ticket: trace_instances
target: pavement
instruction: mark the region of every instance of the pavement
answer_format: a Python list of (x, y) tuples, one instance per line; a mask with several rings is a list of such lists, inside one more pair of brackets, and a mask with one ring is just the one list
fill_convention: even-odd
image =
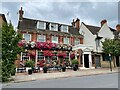
[(39, 73), (34, 73), (30, 75), (29, 76), (27, 72), (25, 73), (16, 73), (16, 75), (12, 77), (12, 78), (15, 80), (11, 82), (23, 82), (37, 80), (42, 80), (53, 79), (60, 78), (71, 77), (75, 77), (86, 76), (91, 75), (106, 74), (117, 73), (118, 72), (118, 68), (113, 68), (112, 72), (111, 73), (110, 68), (100, 68), (98, 69), (80, 69), (76, 71), (70, 70), (66, 70), (66, 72), (52, 71), (51, 71), (47, 73), (43, 73), (43, 71), (37, 72)]

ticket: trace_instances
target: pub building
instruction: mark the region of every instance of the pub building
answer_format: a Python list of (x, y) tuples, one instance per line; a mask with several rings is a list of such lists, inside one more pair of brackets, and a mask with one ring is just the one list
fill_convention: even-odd
[[(59, 65), (66, 61), (70, 63), (71, 63), (71, 60), (76, 57), (76, 52), (72, 51), (72, 47), (79, 44), (83, 44), (83, 36), (79, 33), (80, 25), (80, 20), (77, 18), (75, 21), (73, 18), (72, 25), (63, 24), (59, 23), (46, 21), (33, 19), (29, 18), (24, 18), (23, 16), (24, 12), (21, 6), (21, 8), (19, 11), (19, 15), (18, 28), (17, 32), (22, 34), (23, 39), (18, 43), (19, 46), (24, 48), (26, 50), (18, 55), (18, 60), (16, 60), (16, 63), (18, 67), (20, 67), (20, 63), (24, 63), (28, 60), (34, 60), (35, 64), (35, 66), (39, 66), (41, 67), (45, 64), (51, 64), (51, 65), (55, 63)], [(77, 54), (79, 54), (77, 57), (80, 65), (80, 61), (81, 57), (80, 56), (81, 50), (78, 50)]]

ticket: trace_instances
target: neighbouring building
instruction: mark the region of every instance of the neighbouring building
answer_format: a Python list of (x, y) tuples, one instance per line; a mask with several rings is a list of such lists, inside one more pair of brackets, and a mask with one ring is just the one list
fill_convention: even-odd
[(3, 23), (7, 23), (7, 22), (6, 18), (4, 14), (0, 14), (0, 60), (2, 57), (2, 42), (1, 44), (2, 40), (1, 36), (2, 37), (1, 29), (2, 31), (2, 25)]
[[(115, 33), (114, 31), (115, 39), (120, 39), (120, 24), (116, 25), (116, 30)], [(120, 66), (120, 56), (116, 56), (116, 66)]]
[(2, 24), (5, 22), (6, 24), (7, 22), (6, 18), (4, 14), (0, 14), (0, 28), (2, 28)]
[[(59, 64), (60, 64), (64, 61), (67, 61), (71, 63), (71, 58), (74, 58), (75, 56), (74, 51), (72, 51), (72, 46), (79, 44), (83, 44), (83, 36), (79, 33), (80, 25), (80, 21), (77, 17), (76, 21), (74, 21), (73, 20), (72, 25), (68, 25), (54, 22), (45, 21), (33, 19), (28, 18), (24, 18), (23, 16), (24, 12), (21, 6), (21, 10), (19, 10), (19, 17), (18, 28), (17, 32), (22, 34), (23, 38), (24, 39), (19, 42), (19, 46), (21, 46), (25, 48), (25, 52), (20, 52), (22, 53), (18, 55), (18, 59), (16, 62), (16, 63), (19, 68), (20, 62), (24, 63), (27, 60), (33, 60), (35, 61), (35, 65), (38, 65), (43, 66), (43, 63), (49, 64), (53, 64), (54, 62), (54, 61)], [(80, 55), (81, 54), (81, 50), (79, 49), (77, 53)], [(80, 65), (80, 56), (77, 56), (78, 60)]]
[[(90, 68), (97, 67), (95, 68), (102, 67), (109, 67), (109, 62), (106, 60), (105, 55), (102, 50), (102, 44), (101, 42), (105, 40), (105, 38), (113, 39), (114, 38), (114, 34), (113, 33), (117, 30), (113, 29), (107, 25), (107, 20), (102, 20), (101, 23), (101, 27), (90, 25), (86, 25), (86, 24), (82, 22), (79, 32), (83, 35), (84, 39), (83, 40), (83, 44), (81, 45), (82, 44), (73, 47), (74, 50), (81, 49), (82, 49), (83, 53), (82, 60), (84, 66), (80, 67), (83, 68)], [(117, 62), (112, 61), (112, 65), (113, 67), (117, 65), (116, 64)]]

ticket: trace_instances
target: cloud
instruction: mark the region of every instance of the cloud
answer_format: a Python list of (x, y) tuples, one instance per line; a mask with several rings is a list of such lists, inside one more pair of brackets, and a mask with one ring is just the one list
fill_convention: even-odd
[(100, 26), (100, 22), (102, 19), (106, 19), (108, 20), (108, 24), (112, 27), (116, 27), (115, 26), (117, 23), (118, 19), (118, 15), (117, 11), (118, 7), (116, 2), (83, 2), (42, 2), (21, 2), (23, 3), (17, 2), (10, 2), (12, 3), (4, 2), (6, 3), (2, 3), (3, 11), (3, 13), (7, 13), (7, 11), (9, 11), (11, 15), (10, 14), (10, 18), (13, 22), (16, 27), (17, 25), (18, 16), (17, 13), (20, 8), (20, 6), (22, 6), (24, 11), (24, 17), (32, 18), (42, 20), (54, 22), (69, 24), (71, 24), (73, 18), (76, 19), (77, 17), (81, 19), (80, 20), (81, 22), (85, 22), (86, 24), (97, 25), (95, 26)]

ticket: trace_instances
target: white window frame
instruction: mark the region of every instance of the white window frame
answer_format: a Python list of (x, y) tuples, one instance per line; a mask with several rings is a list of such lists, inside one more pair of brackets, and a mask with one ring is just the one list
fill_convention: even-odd
[[(75, 39), (74, 42), (75, 45), (78, 45), (78, 40), (80, 45), (80, 39)], [(77, 42), (76, 43), (76, 41), (77, 41)]]
[[(31, 34), (24, 33), (23, 36), (23, 37), (25, 40), (26, 41), (31, 41)], [(25, 35), (30, 35), (30, 36), (29, 40), (27, 40), (25, 39)]]
[[(58, 25), (54, 23), (50, 23), (50, 29), (50, 30), (57, 31), (58, 31)], [(53, 25), (55, 25), (55, 28), (53, 30), (51, 27)]]
[[(46, 35), (37, 35), (37, 41), (40, 42), (46, 42)], [(42, 39), (39, 40), (39, 38), (42, 38), (43, 36), (43, 41), (39, 41)]]
[[(44, 60), (45, 58), (43, 53), (43, 57), (42, 55), (40, 56), (39, 55), (40, 52), (41, 54), (41, 51), (38, 51), (37, 54), (37, 61)], [(40, 59), (38, 58), (40, 57)]]
[(23, 52), (21, 52), (21, 61), (26, 61), (22, 58), (24, 57), (28, 57), (28, 60), (30, 60), (30, 56), (23, 56)]
[[(42, 29), (40, 30), (46, 29), (46, 23), (41, 21), (38, 21), (37, 24), (37, 29)], [(43, 24), (43, 27), (41, 27), (42, 25), (40, 24)]]
[[(58, 36), (52, 36), (52, 43), (58, 43)], [(55, 41), (53, 41), (53, 38), (57, 38), (57, 40)]]
[(96, 39), (96, 47), (100, 47), (100, 39)]
[[(64, 44), (69, 44), (70, 43), (70, 39), (67, 37), (66, 36), (63, 40)], [(66, 41), (67, 41), (67, 42), (66, 43)]]
[[(68, 26), (66, 25), (62, 25), (61, 27), (61, 31), (64, 32), (68, 32)], [(67, 27), (67, 31), (63, 28), (66, 27)]]

